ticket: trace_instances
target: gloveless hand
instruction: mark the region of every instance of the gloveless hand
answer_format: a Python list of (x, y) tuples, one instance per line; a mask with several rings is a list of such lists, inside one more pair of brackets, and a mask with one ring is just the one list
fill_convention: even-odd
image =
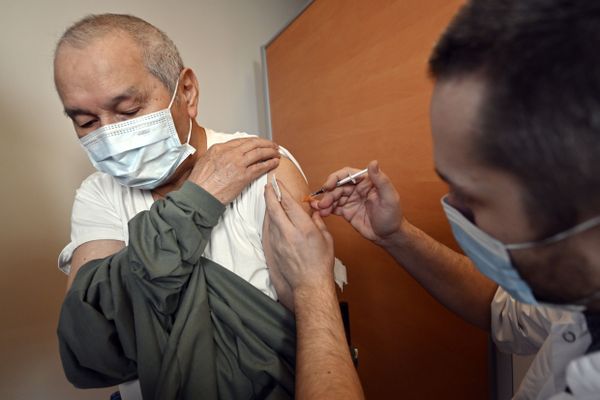
[(293, 199), (283, 183), (278, 181), (282, 193), (281, 204), (277, 199), (272, 186), (268, 184), (265, 189), (267, 216), (269, 223), (267, 228), (270, 239), (272, 260), (269, 265), (276, 277), (282, 277), (289, 286), (281, 285), (280, 279), (272, 280), (277, 291), (290, 289), (294, 292), (303, 287), (314, 287), (322, 285), (333, 285), (334, 280), (333, 273), (334, 258), (333, 245), (333, 240), (320, 216), (315, 212), (311, 218), (297, 201)]
[(279, 166), (280, 155), (276, 143), (260, 138), (242, 138), (211, 146), (206, 153), (199, 157), (188, 179), (198, 185), (211, 194), (223, 204), (227, 205), (241, 193), (243, 189), (260, 176)]
[(398, 194), (389, 178), (380, 170), (377, 161), (370, 161), (368, 168), (368, 174), (357, 178), (358, 183), (336, 187), (336, 182), (358, 171), (358, 169), (346, 167), (331, 174), (322, 186), (326, 191), (320, 199), (311, 201), (311, 207), (319, 212), (321, 216), (327, 216), (331, 214), (342, 216), (364, 237), (380, 245), (385, 245), (390, 238), (400, 232), (402, 221), (402, 211)]

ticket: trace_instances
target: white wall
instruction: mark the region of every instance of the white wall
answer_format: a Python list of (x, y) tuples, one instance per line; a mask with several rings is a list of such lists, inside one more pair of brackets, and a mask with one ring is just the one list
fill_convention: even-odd
[(2, 226), (0, 241), (0, 374), (0, 397), (10, 399), (107, 399), (108, 390), (85, 392), (75, 390), (65, 381), (58, 358), (55, 332), (57, 318), (66, 280), (56, 268), (56, 256), (68, 240), (70, 210), (75, 188), (92, 170), (77, 142), (70, 122), (62, 114), (62, 107), (54, 90), (52, 78), (52, 56), (55, 43), (67, 26), (86, 14), (104, 12), (130, 13), (146, 19), (166, 32), (178, 46), (186, 65), (192, 67), (199, 77), (201, 92), (199, 123), (217, 130), (259, 132), (264, 131), (262, 80), (259, 49), (304, 6), (307, 0), (190, 0), (186, 1), (110, 0), (61, 0), (47, 1), (21, 0), (3, 2), (0, 17), (0, 150), (1, 191), (0, 219)]

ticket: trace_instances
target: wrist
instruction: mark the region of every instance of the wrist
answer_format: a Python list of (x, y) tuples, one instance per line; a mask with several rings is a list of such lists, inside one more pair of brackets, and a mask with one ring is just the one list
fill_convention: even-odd
[(180, 208), (184, 204), (192, 209), (201, 215), (207, 225), (211, 227), (215, 226), (222, 215), (225, 211), (225, 205), (204, 188), (190, 181), (186, 181), (179, 189), (168, 194), (168, 197), (180, 204)]
[(222, 204), (227, 206), (228, 202), (227, 199), (221, 194), (222, 190), (220, 190), (222, 186), (214, 182), (209, 178), (192, 177), (191, 174), (189, 178), (188, 176), (188, 181), (201, 188), (208, 193)]
[(406, 218), (402, 217), (398, 224), (398, 228), (393, 232), (383, 237), (376, 239), (375, 242), (377, 245), (383, 248), (388, 251), (395, 249), (402, 248), (408, 246), (410, 242), (410, 238), (412, 237), (412, 233), (414, 226), (407, 221)]
[(296, 310), (300, 304), (300, 309), (304, 305), (313, 301), (316, 299), (320, 299), (333, 297), (337, 298), (335, 283), (332, 276), (331, 278), (324, 278), (320, 280), (315, 280), (297, 285), (293, 290), (293, 296)]

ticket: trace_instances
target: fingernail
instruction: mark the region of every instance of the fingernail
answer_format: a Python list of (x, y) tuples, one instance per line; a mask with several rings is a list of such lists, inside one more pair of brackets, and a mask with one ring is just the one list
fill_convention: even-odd
[(375, 163), (374, 170), (374, 171), (376, 174), (379, 173), (379, 167), (378, 163)]

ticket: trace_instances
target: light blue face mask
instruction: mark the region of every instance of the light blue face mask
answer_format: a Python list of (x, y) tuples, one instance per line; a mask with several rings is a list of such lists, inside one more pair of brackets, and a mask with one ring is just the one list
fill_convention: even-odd
[[(567, 230), (540, 241), (511, 244), (505, 244), (485, 233), (470, 221), (459, 211), (447, 202), (447, 196), (444, 196), (441, 201), (444, 210), (449, 221), (455, 238), (465, 253), (473, 262), (479, 271), (499, 285), (518, 301), (529, 304), (541, 304), (535, 297), (530, 287), (521, 277), (512, 263), (509, 252), (511, 250), (520, 250), (549, 245), (560, 241), (594, 227), (600, 225), (600, 216), (593, 218)], [(542, 304), (566, 309), (570, 311), (583, 311), (586, 304), (600, 296), (600, 291), (570, 304)]]
[(135, 188), (148, 190), (156, 188), (166, 182), (185, 159), (196, 151), (189, 143), (192, 127), (191, 119), (190, 126), (185, 145), (180, 142), (170, 110), (177, 92), (177, 82), (175, 91), (167, 108), (160, 111), (112, 124), (103, 126), (80, 139), (81, 143), (95, 168), (112, 176), (122, 185)]

